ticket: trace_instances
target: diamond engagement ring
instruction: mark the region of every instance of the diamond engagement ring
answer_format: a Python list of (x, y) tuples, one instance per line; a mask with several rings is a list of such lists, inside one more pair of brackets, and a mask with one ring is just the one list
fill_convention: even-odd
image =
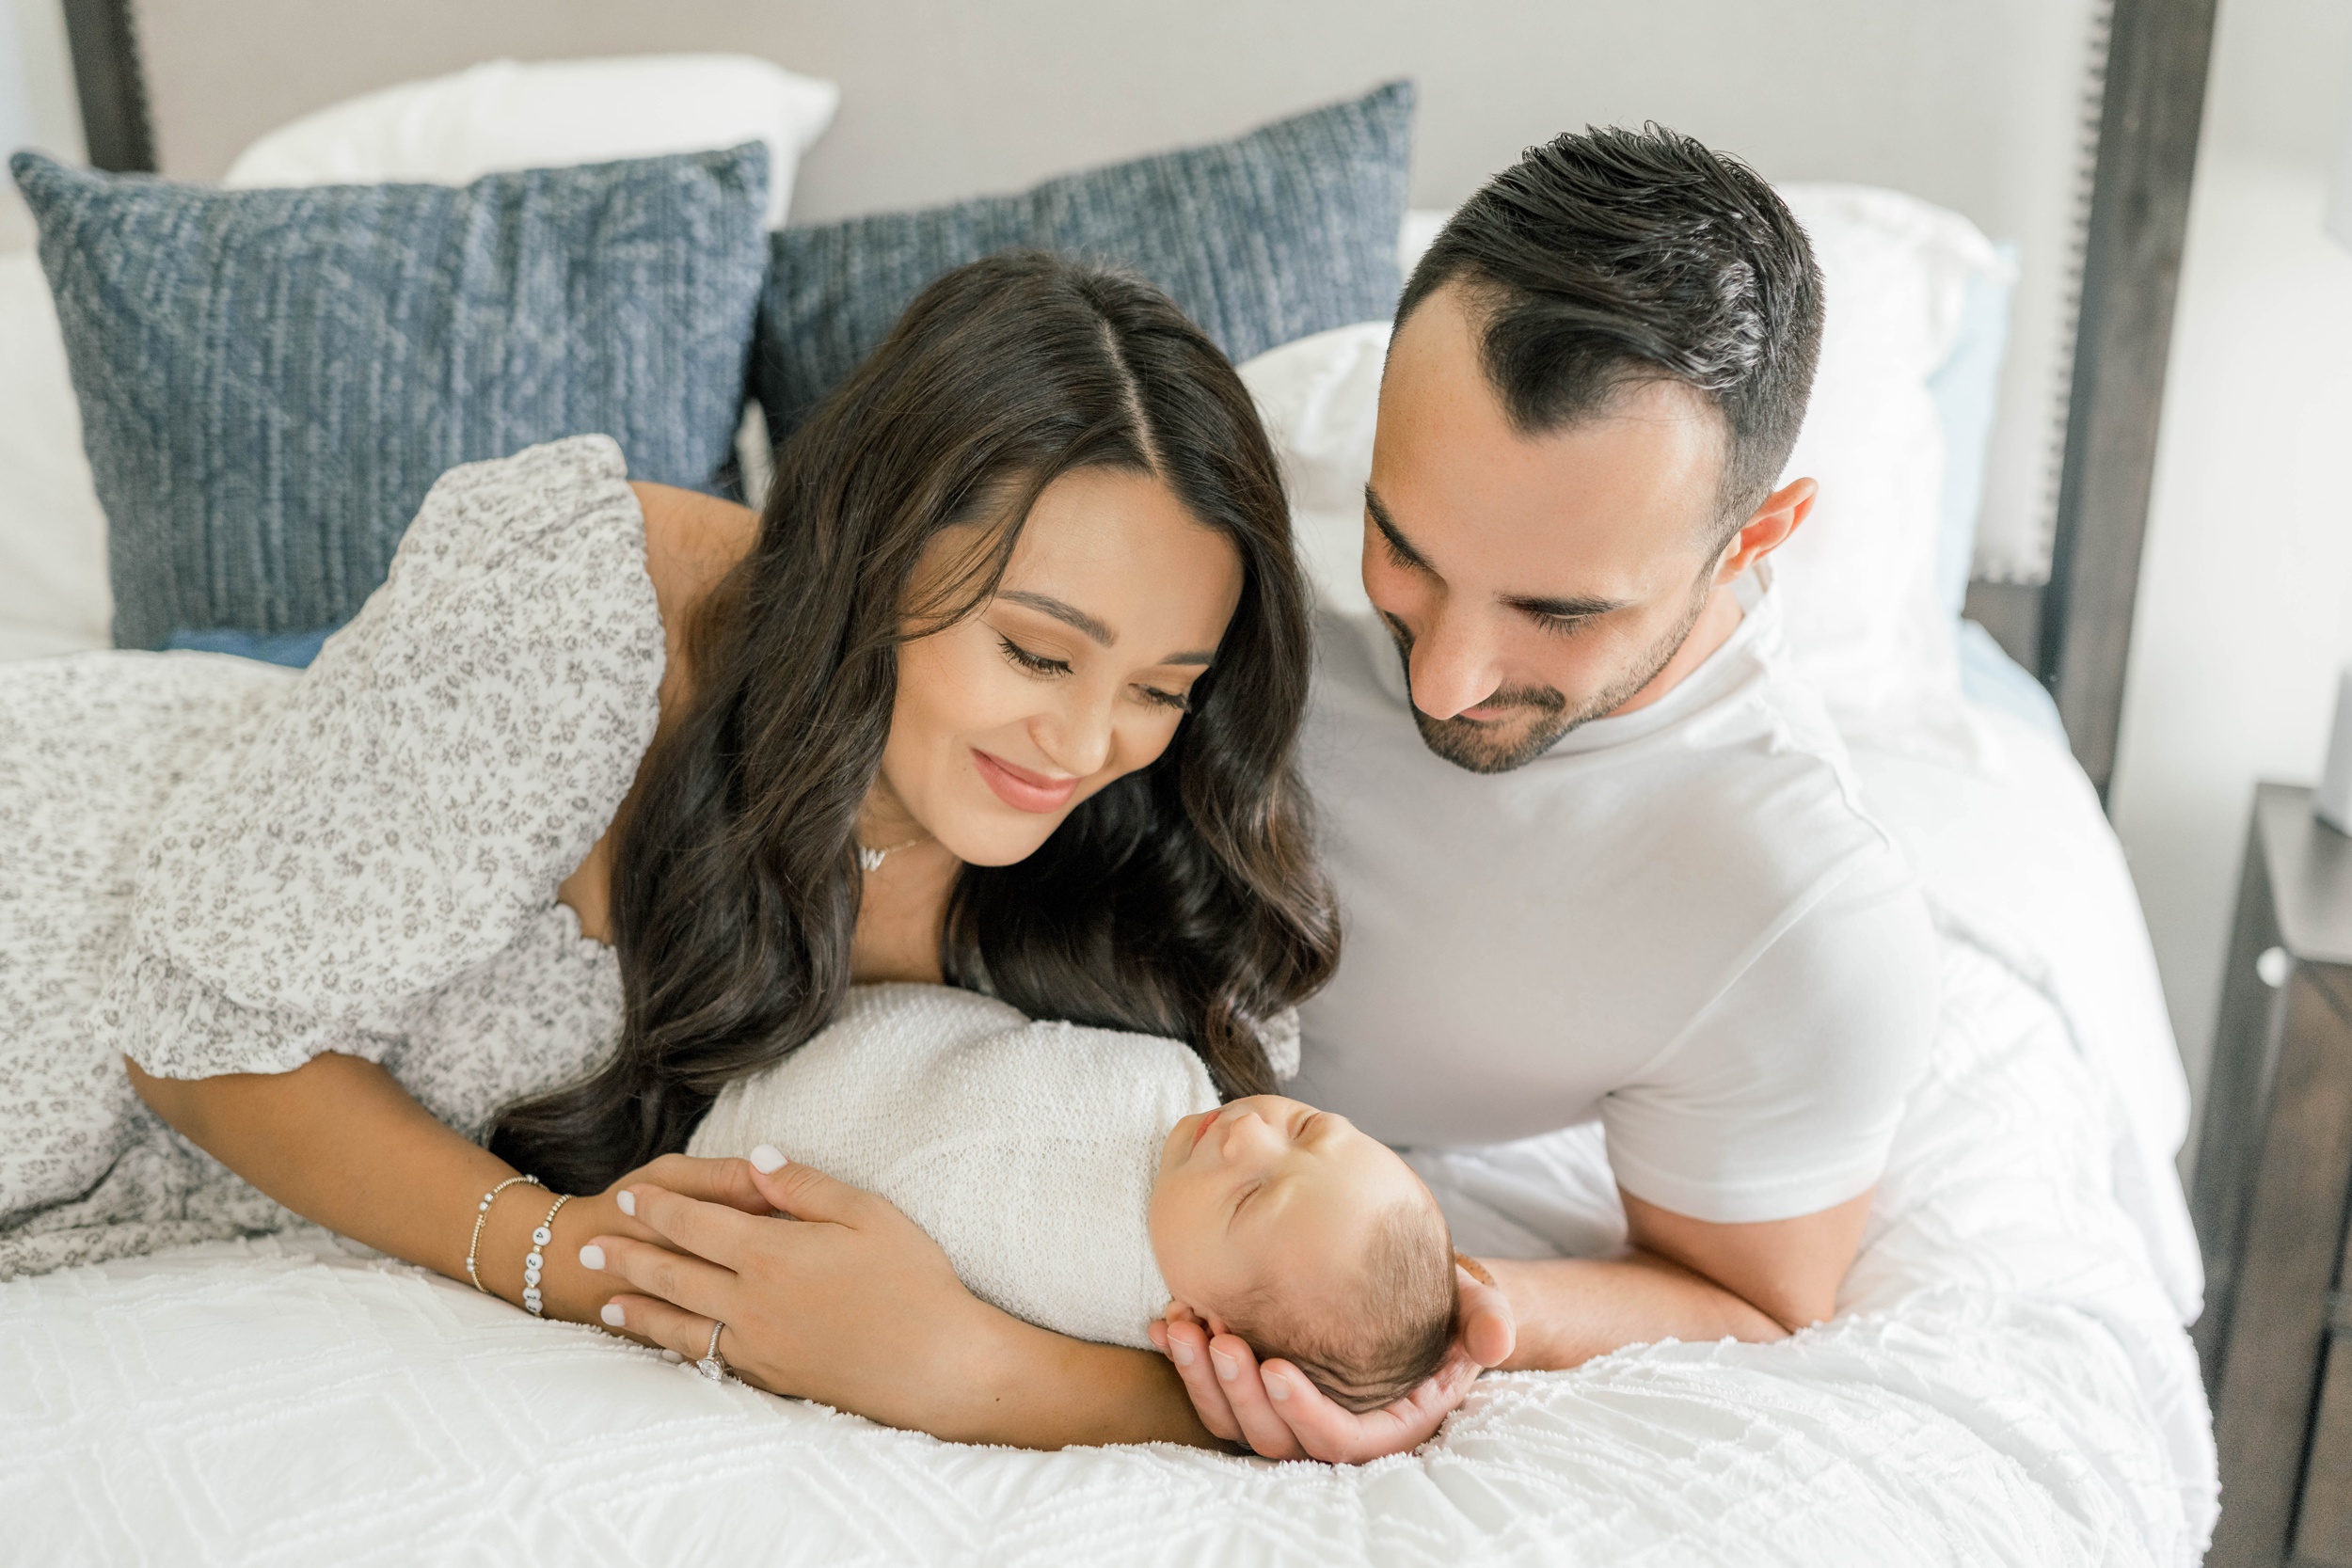
[(705, 1377), (715, 1382), (727, 1381), (729, 1370), (718, 1351), (719, 1338), (724, 1328), (723, 1323), (714, 1321), (714, 1327), (705, 1356), (695, 1363), (696, 1370)]

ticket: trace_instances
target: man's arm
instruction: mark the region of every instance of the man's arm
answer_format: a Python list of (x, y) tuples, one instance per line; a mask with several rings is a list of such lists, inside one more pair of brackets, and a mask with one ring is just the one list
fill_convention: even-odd
[(1512, 1370), (1560, 1370), (1630, 1344), (1669, 1338), (1702, 1342), (1727, 1337), (1752, 1342), (1770, 1340), (1832, 1316), (1837, 1289), (1856, 1253), (1872, 1195), (1867, 1193), (1828, 1210), (1795, 1218), (1750, 1224), (1709, 1224), (1674, 1213), (1622, 1192), (1632, 1245), (1628, 1256), (1613, 1259), (1484, 1260), (1510, 1303), (1517, 1328), (1517, 1346), (1503, 1366)]
[[(1924, 1065), (1936, 1017), (1938, 954), (1925, 908), (1899, 861), (1890, 859), (1818, 905), (1753, 962), (1677, 1052), (1673, 1078), (1615, 1095), (1603, 1112), (1620, 1177), (1649, 1188), (1683, 1188), (1697, 1206), (1738, 1212), (1865, 1185), (1881, 1168), (1904, 1097)], [(1620, 1188), (1631, 1247), (1614, 1259), (1488, 1260), (1503, 1301), (1486, 1307), (1463, 1298), (1462, 1339), (1500, 1343), (1505, 1354), (1478, 1365), (1529, 1370), (1567, 1368), (1626, 1346), (1666, 1338), (1769, 1340), (1830, 1316), (1867, 1220), (1870, 1192), (1793, 1218), (1704, 1222)], [(1371, 1458), (1425, 1439), (1438, 1421), (1391, 1422), (1389, 1439), (1276, 1361), (1262, 1373), (1245, 1343), (1229, 1335), (1209, 1342), (1197, 1326), (1170, 1325), (1164, 1333), (1197, 1359), (1175, 1359), (1207, 1427), (1272, 1457)]]
[(1247, 1343), (1232, 1334), (1212, 1338), (1195, 1322), (1157, 1324), (1152, 1338), (1168, 1351), (1208, 1430), (1270, 1457), (1357, 1462), (1416, 1446), (1432, 1434), (1481, 1366), (1527, 1370), (1563, 1370), (1631, 1344), (1663, 1339), (1770, 1341), (1831, 1315), (1838, 1285), (1855, 1255), (1872, 1196), (1868, 1192), (1827, 1211), (1786, 1220), (1728, 1225), (1694, 1221), (1622, 1193), (1633, 1243), (1626, 1256), (1612, 1259), (1483, 1260), (1496, 1291), (1464, 1278), (1457, 1353), (1445, 1370), (1407, 1400), (1362, 1417), (1336, 1405), (1283, 1361), (1260, 1367)]

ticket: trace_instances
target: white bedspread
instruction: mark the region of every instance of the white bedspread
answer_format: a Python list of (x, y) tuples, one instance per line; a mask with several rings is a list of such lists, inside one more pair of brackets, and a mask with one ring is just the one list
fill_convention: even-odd
[[(959, 1448), (698, 1377), (587, 1329), (540, 1323), (468, 1290), (311, 1235), (191, 1249), (0, 1285), (0, 1557), (35, 1562), (1338, 1562), (1556, 1561), (1662, 1564), (2195, 1563), (2213, 1520), (2214, 1469), (2194, 1362), (2179, 1323), (2197, 1289), (2175, 1188), (2157, 1179), (2179, 1076), (2120, 859), (2069, 770), (2024, 726), (1984, 720), (1968, 761), (1865, 752), (1866, 787), (1921, 859), (1946, 933), (1945, 1022), (1836, 1323), (1772, 1346), (1665, 1344), (1627, 1351), (1566, 1374), (1489, 1376), (1423, 1451), (1356, 1469), (1269, 1464), (1159, 1448), (1038, 1454)], [(1548, 1139), (1549, 1213), (1510, 1196), (1542, 1173), (1502, 1159), (1475, 1173), (1523, 1231), (1584, 1245), (1619, 1226), (1592, 1139)]]

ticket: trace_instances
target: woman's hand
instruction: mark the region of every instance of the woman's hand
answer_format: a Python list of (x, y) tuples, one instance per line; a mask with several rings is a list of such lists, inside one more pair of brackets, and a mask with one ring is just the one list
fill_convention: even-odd
[(1514, 1346), (1516, 1326), (1502, 1291), (1457, 1266), (1460, 1331), (1446, 1363), (1412, 1393), (1380, 1409), (1358, 1415), (1328, 1400), (1298, 1369), (1279, 1359), (1259, 1366), (1248, 1343), (1233, 1335), (1210, 1336), (1196, 1317), (1179, 1304), (1171, 1304), (1168, 1319), (1150, 1327), (1152, 1338), (1175, 1363), (1204, 1427), (1222, 1439), (1244, 1442), (1263, 1456), (1275, 1459), (1311, 1458), (1329, 1463), (1360, 1463), (1414, 1449), (1433, 1435), (1482, 1370), (1506, 1360)]
[[(725, 1324), (717, 1348), (736, 1376), (771, 1392), (806, 1398), (892, 1424), (948, 1434), (977, 1411), (958, 1409), (960, 1402), (987, 1402), (993, 1386), (1003, 1315), (970, 1296), (937, 1243), (890, 1203), (805, 1166), (785, 1163), (771, 1175), (746, 1164), (766, 1204), (787, 1218), (759, 1218), (723, 1203), (695, 1200), (649, 1179), (624, 1183), (637, 1224), (589, 1238), (580, 1260), (625, 1291), (609, 1296), (604, 1323), (694, 1361), (705, 1356), (715, 1323)], [(639, 1240), (635, 1226), (647, 1227), (660, 1241)]]
[[(774, 1212), (749, 1162), (737, 1158), (708, 1159), (671, 1153), (622, 1177), (600, 1194), (575, 1195), (558, 1212), (550, 1242), (541, 1249), (546, 1260), (544, 1287), (548, 1315), (573, 1322), (596, 1323), (612, 1291), (610, 1275), (580, 1266), (580, 1247), (593, 1237), (617, 1236), (658, 1246), (664, 1243), (660, 1233), (622, 1208), (620, 1195), (638, 1183), (651, 1183), (678, 1195), (764, 1218)], [(513, 1300), (521, 1278), (519, 1259), (531, 1244), (525, 1233), (540, 1225), (549, 1199), (539, 1187), (511, 1188), (498, 1199), (483, 1242), (484, 1283)], [(490, 1273), (492, 1258), (500, 1272)]]

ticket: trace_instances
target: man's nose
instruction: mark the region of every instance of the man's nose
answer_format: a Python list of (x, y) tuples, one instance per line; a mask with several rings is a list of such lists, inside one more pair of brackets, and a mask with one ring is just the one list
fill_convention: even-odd
[(1500, 669), (1492, 650), (1461, 614), (1448, 615), (1441, 610), (1414, 641), (1408, 660), (1410, 691), (1415, 706), (1434, 720), (1450, 720), (1485, 700), (1502, 687)]

